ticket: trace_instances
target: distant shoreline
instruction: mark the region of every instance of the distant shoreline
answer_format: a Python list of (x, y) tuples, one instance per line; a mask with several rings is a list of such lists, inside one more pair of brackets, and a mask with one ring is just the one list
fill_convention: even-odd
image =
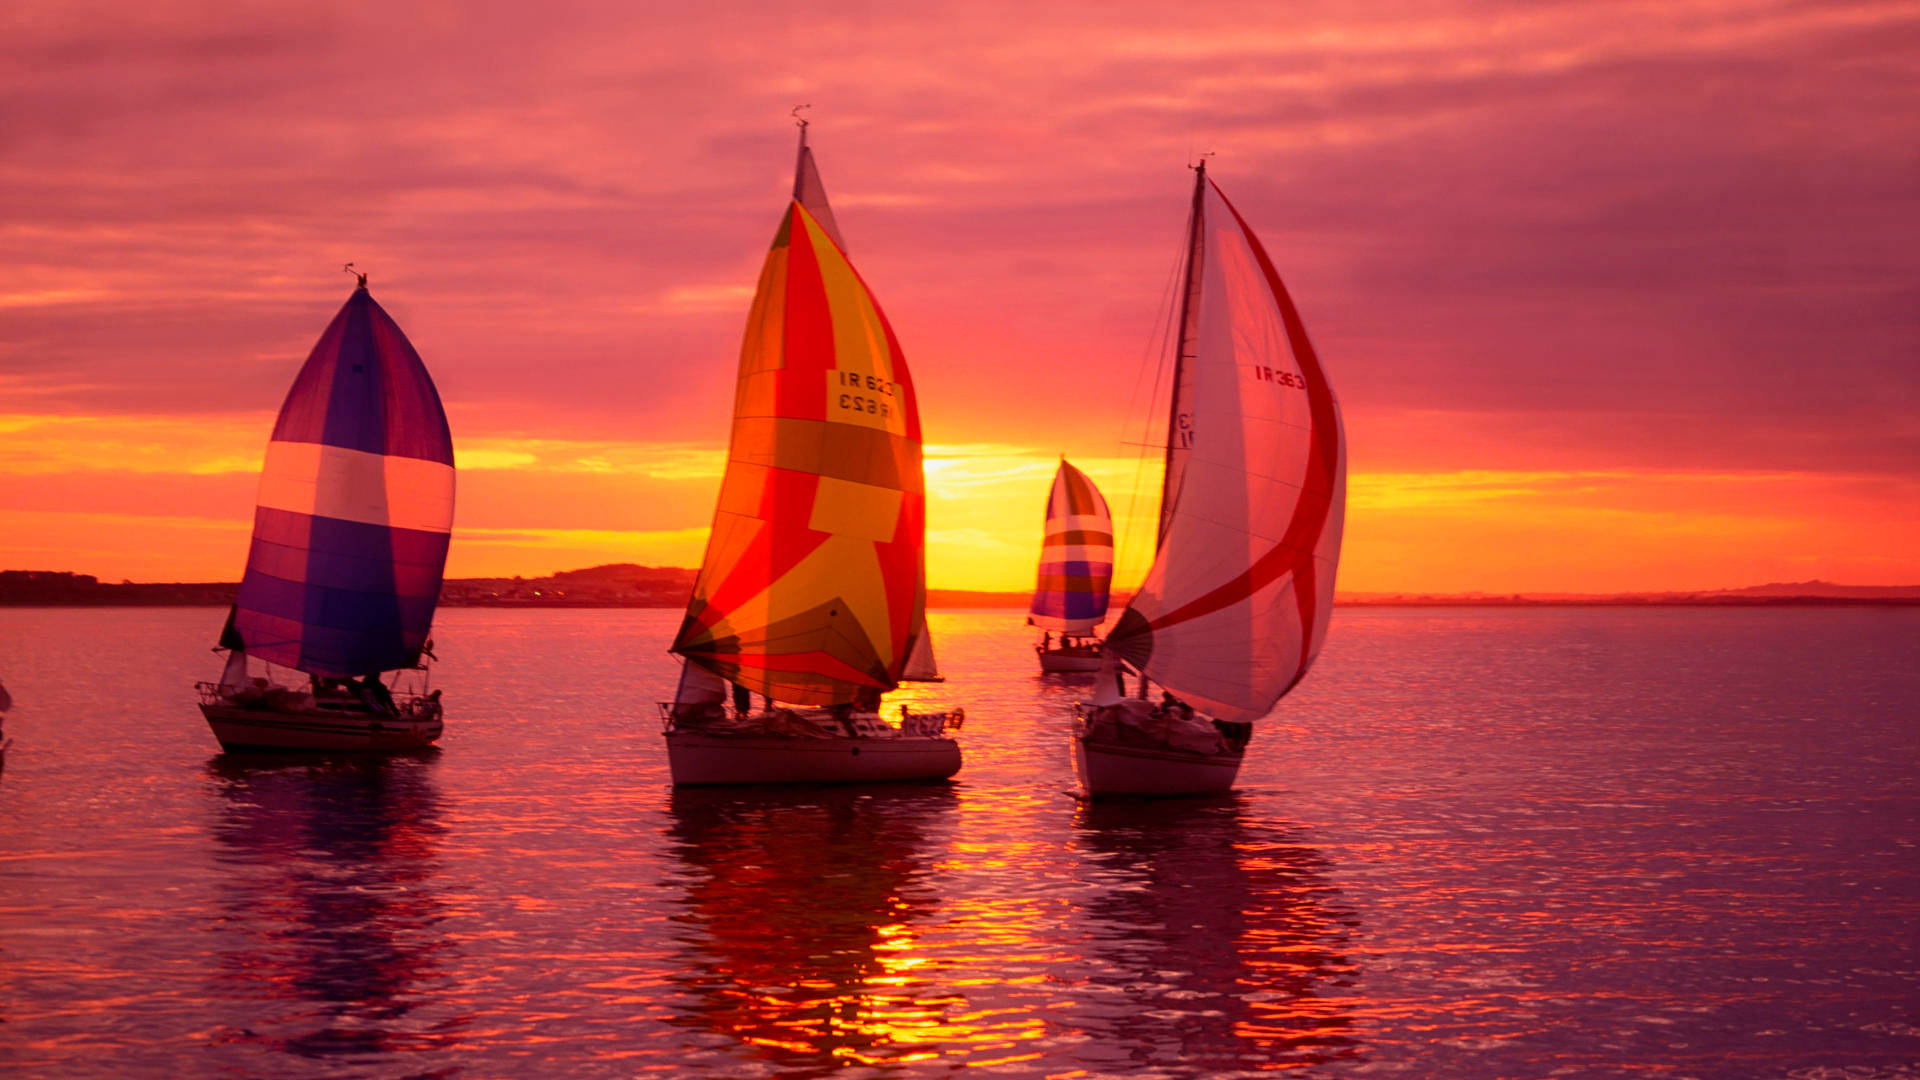
[[(1837, 586), (1822, 582), (1757, 586), (1741, 590), (1607, 595), (1362, 594), (1336, 597), (1335, 605), (1342, 608), (1593, 607), (1920, 607), (1920, 587)], [(622, 564), (565, 572), (542, 578), (489, 578), (447, 579), (440, 597), (441, 607), (678, 609), (685, 606), (696, 572), (685, 568), (652, 568)], [(181, 606), (223, 607), (233, 603), (238, 583), (103, 583), (89, 575), (55, 571), (0, 571), (0, 607), (148, 607)], [(929, 608), (1025, 610), (1030, 597), (1026, 592), (929, 589)], [(1127, 598), (1115, 593), (1116, 606)]]

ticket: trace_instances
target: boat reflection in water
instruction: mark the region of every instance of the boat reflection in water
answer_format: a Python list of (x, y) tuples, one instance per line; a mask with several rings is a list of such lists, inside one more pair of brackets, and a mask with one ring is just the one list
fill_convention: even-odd
[(1325, 860), (1286, 829), (1250, 820), (1238, 795), (1206, 800), (1083, 802), (1074, 822), (1079, 843), (1112, 887), (1087, 904), (1081, 916), (1089, 921), (1088, 952), (1104, 961), (1090, 981), (1114, 998), (1110, 1031), (1087, 1025), (1082, 1065), (1098, 1070), (1173, 1070), (1182, 1075), (1218, 1075), (1359, 1059), (1359, 1043), (1349, 1032), (1358, 968), (1346, 954), (1357, 925), (1324, 875)]
[(931, 919), (938, 899), (927, 881), (956, 813), (957, 795), (947, 785), (750, 790), (674, 788), (669, 806), (671, 853), (682, 865), (684, 956), (673, 979), (688, 993), (684, 1022), (714, 1031), (714, 1061), (685, 1060), (687, 1075), (728, 1074), (727, 1062), (744, 1055), (785, 1075), (825, 1074), (846, 1065), (910, 1062), (938, 1056), (937, 1044), (948, 1040), (942, 1016), (962, 999), (932, 988), (914, 977), (916, 925)]
[[(465, 1018), (430, 1017), (415, 1010), (451, 987), (449, 943), (438, 931), (442, 905), (432, 885), (438, 869), (440, 797), (432, 776), (436, 751), (424, 755), (325, 759), (278, 754), (219, 755), (207, 768), (221, 801), (213, 829), (218, 845), (222, 942), (213, 976), (216, 996), (248, 1005), (212, 1037), (228, 1053), (241, 1047), (343, 1064), (375, 1055), (449, 1049), (458, 1039)], [(233, 1061), (239, 1075), (260, 1075), (266, 1063)]]

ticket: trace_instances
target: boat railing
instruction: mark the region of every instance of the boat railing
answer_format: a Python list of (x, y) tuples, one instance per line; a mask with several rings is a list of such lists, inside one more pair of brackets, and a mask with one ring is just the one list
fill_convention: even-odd
[[(949, 731), (957, 731), (964, 725), (965, 710), (957, 707), (949, 712), (928, 712), (916, 713), (902, 706), (898, 732), (902, 735), (916, 737), (937, 737)], [(676, 732), (681, 715), (678, 703), (667, 701), (656, 702), (660, 712), (663, 734)], [(855, 731), (859, 734), (875, 735), (879, 733), (870, 731)]]
[[(315, 695), (307, 690), (274, 685), (255, 685), (239, 688), (212, 681), (201, 681), (194, 684), (203, 705), (256, 706), (273, 711), (298, 710), (311, 708), (367, 712), (374, 707), (358, 695), (342, 693)], [(406, 692), (389, 693), (393, 715), (410, 719), (429, 719), (441, 714), (440, 694), (437, 690), (422, 694)]]
[(964, 725), (965, 709), (957, 707), (950, 712), (928, 713), (915, 713), (902, 705), (899, 729), (902, 735), (922, 737), (937, 737), (950, 730), (958, 730)]

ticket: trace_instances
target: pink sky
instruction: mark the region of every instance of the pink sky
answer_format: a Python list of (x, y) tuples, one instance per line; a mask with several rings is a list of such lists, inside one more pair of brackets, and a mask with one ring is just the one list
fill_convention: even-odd
[(1685, 3), (1348, 4), (804, 5), (700, 11), (677, 4), (16, 4), (0, 17), (0, 516), (0, 563), (141, 578), (238, 576), (266, 426), (300, 361), (350, 286), (337, 267), (352, 259), (425, 357), (447, 401), (462, 462), (452, 573), (532, 573), (604, 561), (690, 563), (711, 510), (745, 306), (791, 179), (791, 105), (812, 102), (813, 142), (851, 254), (886, 309), (912, 364), (933, 459), (930, 559), (935, 585), (1015, 587), (1031, 575), (1047, 474), (1057, 453), (1087, 460), (1124, 508), (1143, 411), (1133, 392), (1178, 250), (1192, 152), (1216, 150), (1212, 172), (1263, 237), (1300, 306), (1346, 411), (1355, 487), (1341, 587), (1370, 590), (1709, 588), (1782, 578), (1920, 582), (1920, 3)]

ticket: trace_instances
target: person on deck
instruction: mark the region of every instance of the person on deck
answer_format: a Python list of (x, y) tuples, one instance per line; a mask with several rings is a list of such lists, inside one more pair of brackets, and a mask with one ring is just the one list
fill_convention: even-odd
[(361, 700), (372, 710), (388, 715), (397, 715), (397, 709), (389, 691), (376, 675), (368, 674), (357, 684), (349, 683), (355, 687)]

